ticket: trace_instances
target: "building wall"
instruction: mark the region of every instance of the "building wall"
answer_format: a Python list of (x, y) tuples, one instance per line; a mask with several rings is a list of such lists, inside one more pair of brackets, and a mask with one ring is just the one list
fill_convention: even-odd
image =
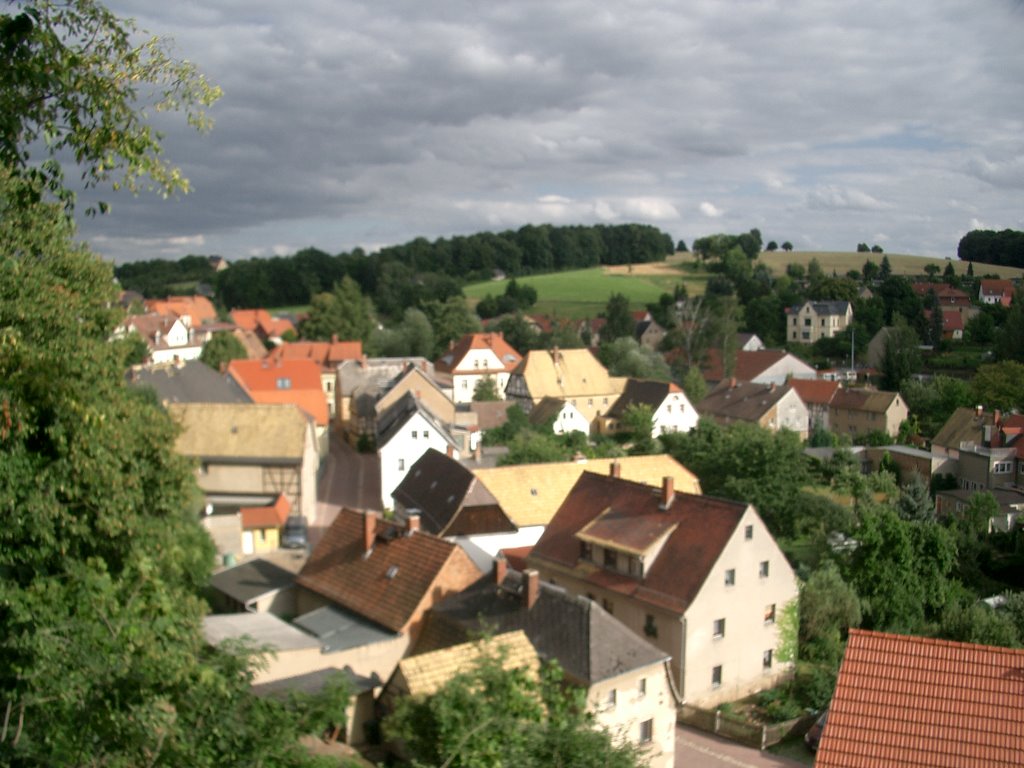
[(409, 618), (402, 631), (411, 637), (411, 643), (415, 643), (423, 624), (424, 616), (431, 607), (449, 595), (461, 592), (480, 578), (484, 574), (461, 548), (455, 547), (442, 570)]
[(323, 653), (319, 647), (306, 648), (295, 650), (279, 651), (275, 658), (269, 655), (263, 657), (267, 663), (266, 669), (256, 671), (253, 683), (257, 684), (275, 681), (332, 667), (340, 669), (350, 666), (355, 674), (371, 678), (375, 672), (383, 680), (388, 679), (409, 648), (408, 636), (398, 635), (391, 639), (331, 653)]
[[(382, 500), (385, 506), (390, 508), (393, 503), (391, 495), (401, 482), (411, 467), (430, 447), (442, 453), (448, 452), (449, 444), (434, 425), (417, 412), (405, 424), (386, 444), (377, 448), (380, 459), (381, 489)], [(453, 458), (458, 459), (457, 451)]]
[(663, 434), (681, 432), (688, 432), (695, 428), (699, 420), (699, 415), (684, 393), (678, 392), (673, 392), (660, 404), (654, 414), (653, 422), (652, 437), (658, 437)]
[(566, 404), (559, 413), (555, 420), (553, 427), (554, 434), (561, 435), (574, 431), (580, 432), (586, 435), (590, 435), (590, 424), (584, 417), (577, 408), (566, 402)]
[(805, 303), (797, 313), (788, 315), (787, 340), (802, 343), (813, 343), (822, 338), (831, 338), (840, 333), (849, 325), (851, 315), (818, 315), (810, 303)]
[(899, 433), (899, 425), (909, 416), (908, 408), (898, 396), (888, 410), (884, 413), (873, 411), (865, 411), (843, 408), (829, 407), (829, 420), (832, 431), (837, 434), (854, 435), (863, 435), (873, 431), (881, 431), (893, 438)]
[(481, 379), (489, 377), (495, 380), (499, 397), (504, 399), (509, 374), (505, 366), (492, 349), (470, 349), (452, 374), (453, 384), (453, 400), (457, 403), (467, 403), (472, 401), (476, 385)]
[(443, 393), (430, 383), (419, 378), (420, 374), (415, 375), (405, 377), (402, 381), (381, 397), (375, 408), (378, 415), (395, 403), (407, 392), (412, 392), (433, 415), (447, 423), (455, 422), (455, 407), (453, 402)]
[[(651, 739), (647, 744), (646, 754), (651, 768), (673, 768), (675, 758), (675, 742), (676, 708), (664, 664), (658, 663), (599, 682), (591, 686), (587, 693), (587, 709), (594, 714), (596, 724), (607, 729), (614, 737), (643, 747), (641, 740), (641, 724), (650, 720)], [(645, 691), (641, 692), (641, 679), (645, 684)], [(614, 690), (614, 704), (610, 694)]]

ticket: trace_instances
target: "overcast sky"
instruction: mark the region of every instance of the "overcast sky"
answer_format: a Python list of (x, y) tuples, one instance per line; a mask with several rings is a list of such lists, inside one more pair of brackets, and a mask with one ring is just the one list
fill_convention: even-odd
[(759, 228), (765, 240), (791, 241), (797, 250), (853, 250), (860, 241), (894, 252), (954, 257), (959, 239), (973, 228), (1024, 229), (1024, 7), (1019, 0), (905, 0), (899, 3), (810, 0), (543, 0), (410, 0), (178, 1), (118, 0), (109, 6), (151, 32), (173, 37), (178, 54), (195, 62), (225, 93), (213, 110), (214, 130), (202, 136), (165, 122), (167, 156), (181, 166), (194, 191), (176, 200), (106, 194), (114, 212), (81, 225), (94, 250), (115, 261), (216, 253), (230, 260), (290, 253), (310, 245), (331, 253), (489, 230), (514, 229), (528, 223), (651, 223), (678, 240)]

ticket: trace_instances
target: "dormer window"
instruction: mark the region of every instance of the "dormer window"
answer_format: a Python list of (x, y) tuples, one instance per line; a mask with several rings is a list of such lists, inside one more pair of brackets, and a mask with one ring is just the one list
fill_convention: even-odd
[(606, 548), (604, 551), (604, 566), (612, 568), (617, 568), (618, 560), (618, 554), (615, 550)]
[(276, 388), (280, 390), (287, 390), (291, 389), (292, 383), (290, 378), (284, 377), (280, 377), (276, 379)]
[(580, 541), (580, 559), (593, 562), (593, 548), (591, 542)]

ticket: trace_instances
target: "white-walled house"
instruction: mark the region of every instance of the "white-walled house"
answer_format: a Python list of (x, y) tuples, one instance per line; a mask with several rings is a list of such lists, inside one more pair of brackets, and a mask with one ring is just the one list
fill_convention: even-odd
[(156, 364), (195, 360), (201, 356), (203, 345), (196, 337), (192, 328), (179, 316), (150, 314), (129, 316), (114, 332), (114, 338), (124, 338), (135, 332), (147, 343), (149, 362)]
[(534, 426), (542, 426), (549, 422), (552, 422), (552, 431), (557, 435), (563, 435), (575, 431), (586, 435), (590, 435), (590, 424), (578, 408), (569, 401), (552, 397), (545, 397), (530, 411), (529, 420)]
[(601, 432), (609, 434), (621, 431), (622, 418), (629, 406), (646, 406), (652, 410), (652, 437), (656, 438), (663, 434), (687, 432), (695, 428), (699, 419), (699, 414), (680, 387), (675, 383), (629, 379), (623, 393), (615, 402), (601, 422)]
[(407, 393), (399, 401), (379, 415), (377, 423), (377, 451), (380, 463), (381, 493), (383, 502), (390, 506), (392, 495), (411, 468), (429, 448), (459, 459), (458, 445), (438, 419), (411, 393)]
[(504, 340), (502, 333), (469, 333), (451, 346), (434, 364), (436, 374), (451, 377), (452, 399), (454, 403), (467, 403), (472, 401), (477, 386), (484, 378), (494, 380), (499, 398), (504, 399), (506, 386), (511, 372), (522, 361), (522, 356)]
[(788, 674), (793, 666), (778, 659), (779, 621), (787, 605), (799, 599), (795, 574), (754, 508), (748, 504), (676, 492), (669, 478), (660, 489), (608, 476), (584, 472), (527, 558), (529, 566), (538, 570), (543, 581), (561, 586), (571, 593), (590, 596), (625, 625), (673, 657), (672, 668), (675, 685), (683, 702), (706, 706), (737, 699), (772, 686)]

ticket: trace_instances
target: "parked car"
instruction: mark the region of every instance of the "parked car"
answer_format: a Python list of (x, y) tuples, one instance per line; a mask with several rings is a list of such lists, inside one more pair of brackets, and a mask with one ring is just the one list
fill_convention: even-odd
[(816, 751), (817, 749), (827, 720), (828, 710), (825, 710), (811, 727), (805, 736), (805, 742), (811, 750)]
[(288, 517), (283, 528), (280, 540), (280, 545), (283, 548), (294, 549), (303, 549), (308, 547), (308, 527), (307, 520), (302, 515), (294, 515)]

